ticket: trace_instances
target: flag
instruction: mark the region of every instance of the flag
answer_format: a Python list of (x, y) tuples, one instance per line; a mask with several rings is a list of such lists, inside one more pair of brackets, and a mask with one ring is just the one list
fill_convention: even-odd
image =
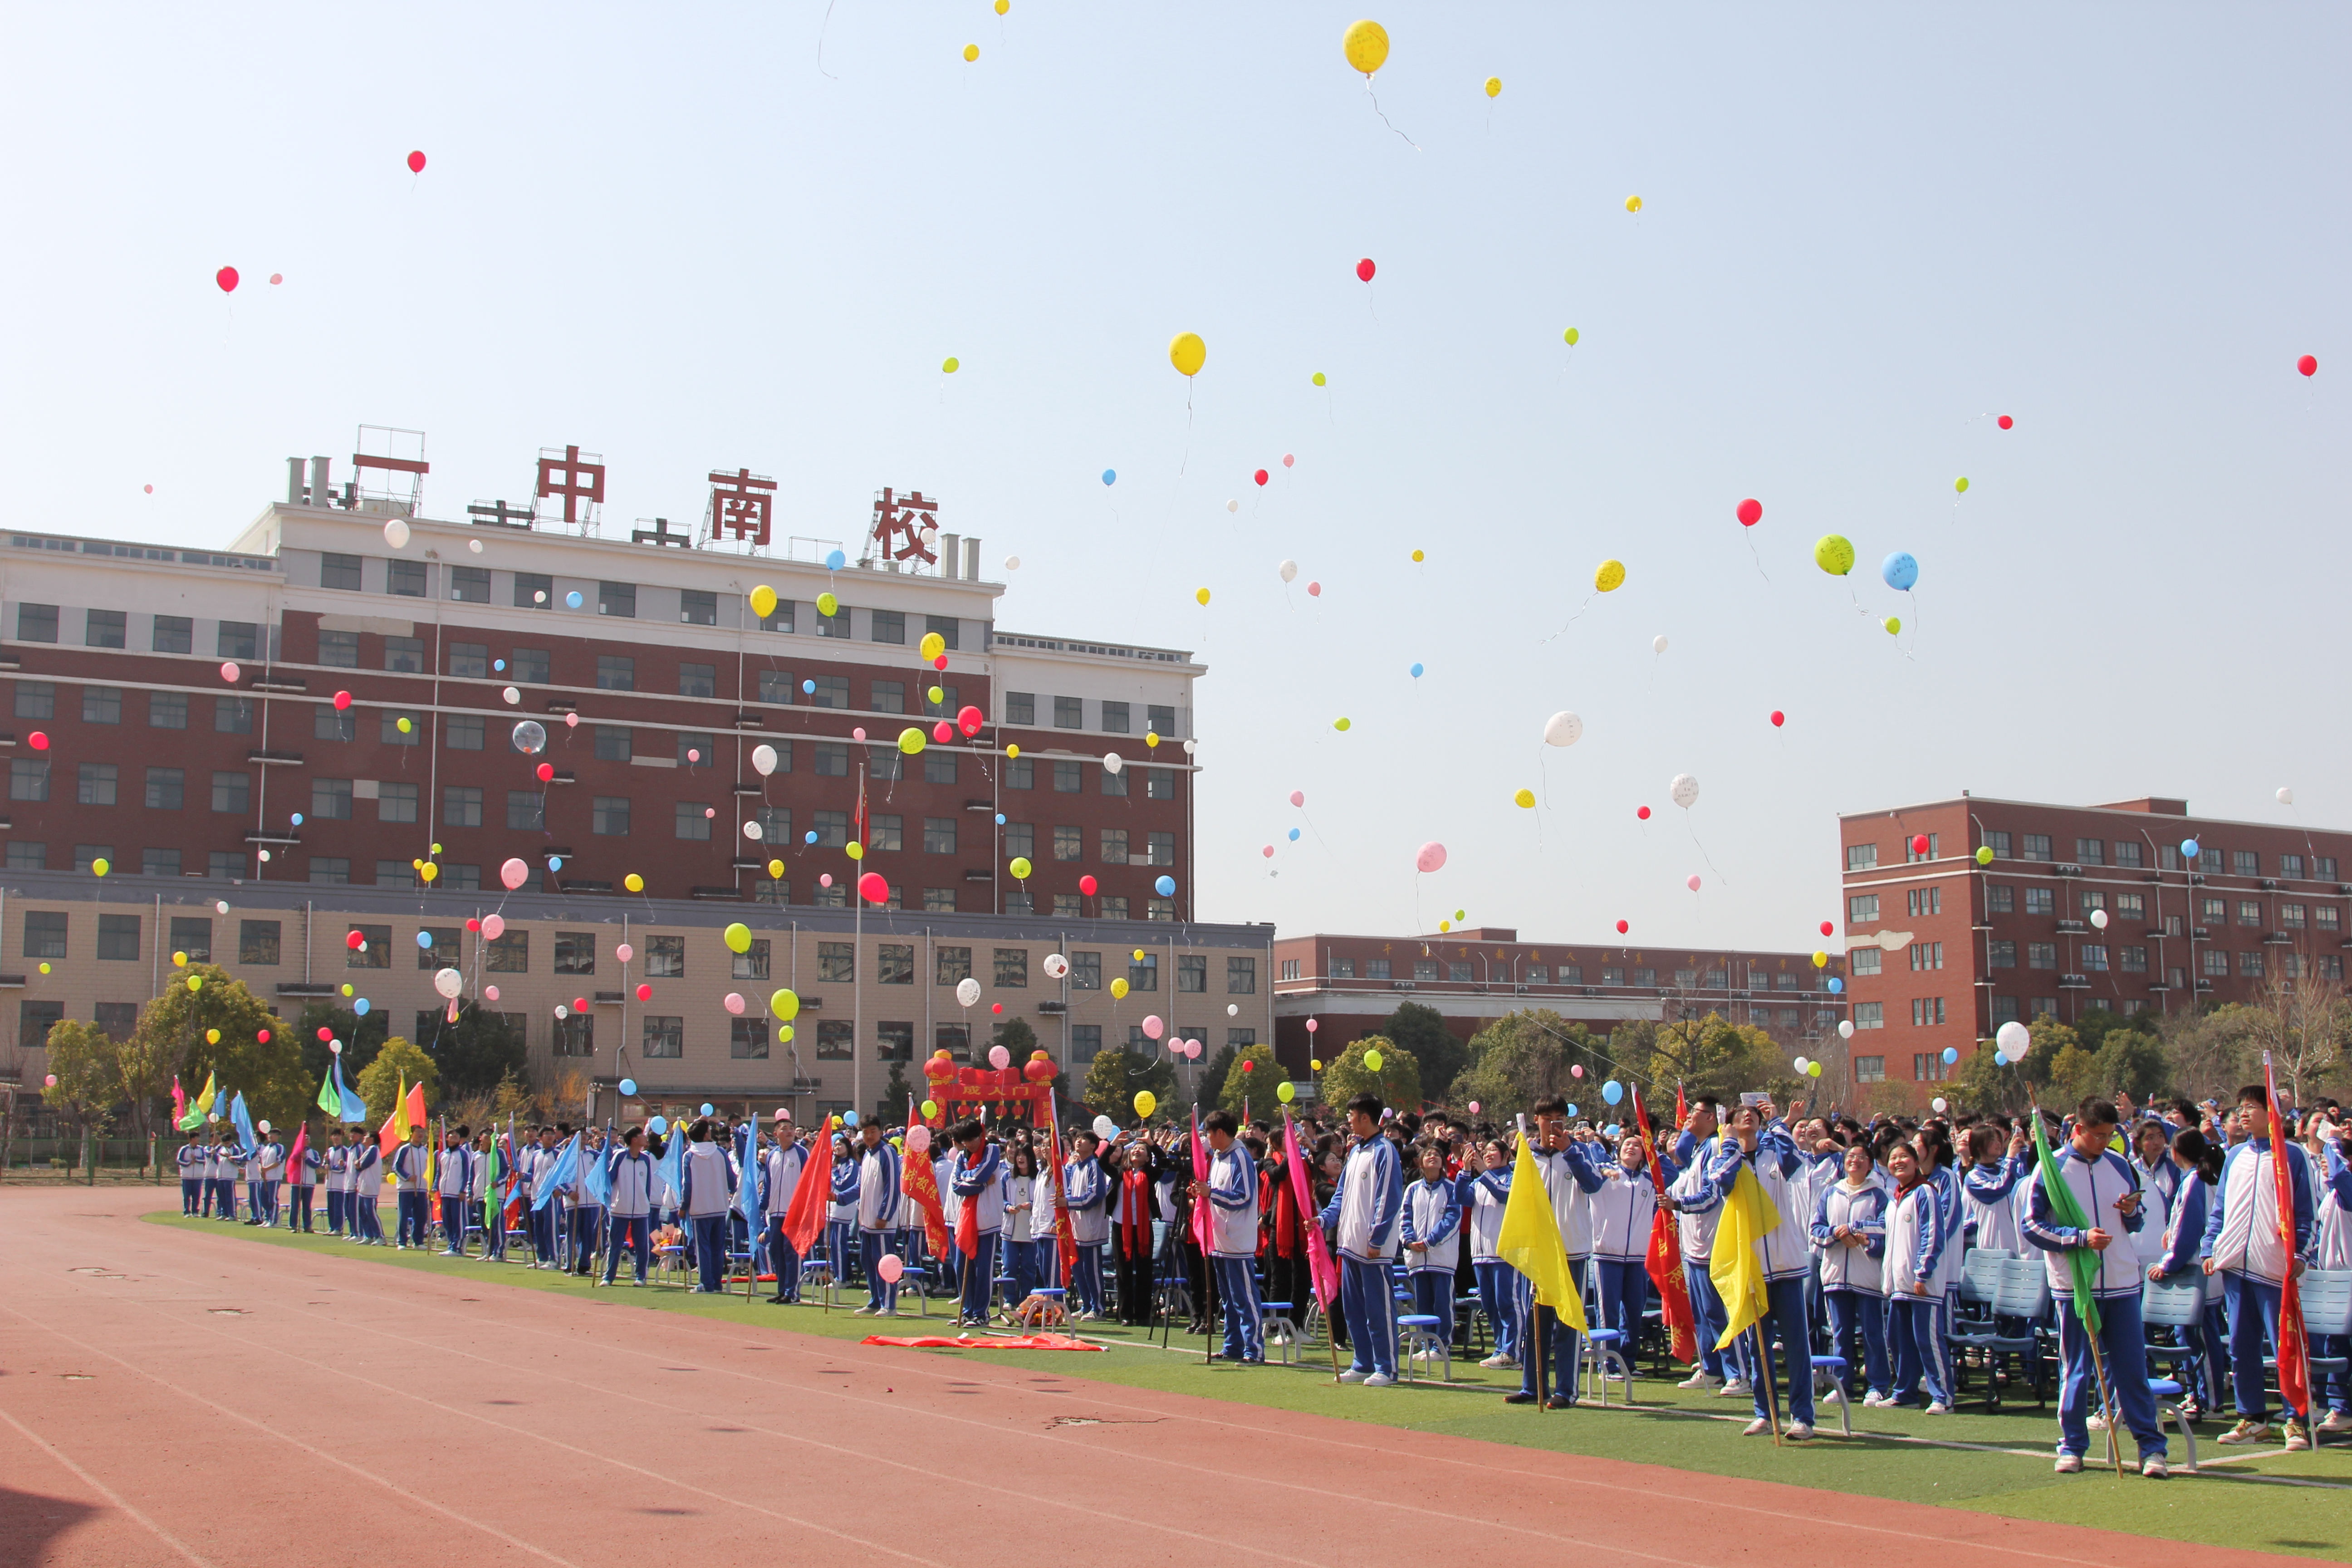
[(1339, 1269), (1328, 1250), (1312, 1205), (1305, 1154), (1288, 1108), (1283, 1111), (1285, 1125), (1285, 1165), (1288, 1174), (1294, 1201), (1299, 1212), (1301, 1227), (1306, 1233), (1311, 1283), (1328, 1317), (1339, 1293)]
[(194, 1102), (194, 1110), (200, 1114), (210, 1113), (215, 1102), (216, 1095), (216, 1073), (208, 1071), (206, 1082), (204, 1089)]
[[(902, 1188), (921, 1212), (927, 1246), (933, 1256), (944, 1257), (949, 1242), (943, 1214), (943, 1205), (933, 1166), (919, 1155), (905, 1163), (902, 1176)], [(910, 1099), (907, 1128), (909, 1133), (922, 1122)]]
[(410, 1132), (404, 1068), (400, 1076), (400, 1088), (394, 1108), (379, 1130), (378, 1141), (384, 1165), (386, 1181), (392, 1181), (393, 1173), (390, 1168), (394, 1151), (406, 1142)]
[(823, 1117), (813, 1132), (804, 1166), (783, 1221), (784, 1237), (797, 1256), (805, 1258), (824, 1225), (830, 1201), (833, 1147), (830, 1117)]
[[(580, 1162), (582, 1133), (577, 1131), (564, 1144), (548, 1175), (541, 1180), (533, 1205), (534, 1210), (545, 1207), (555, 1195), (559, 1188), (568, 1187), (578, 1179)], [(673, 1139), (669, 1147), (673, 1150), (682, 1150), (682, 1137)]]
[[(2059, 1173), (2045, 1135), (2042, 1118), (2036, 1107), (2029, 1114), (2038, 1173), (2054, 1221), (2061, 1226), (2084, 1231), (2094, 1224)], [(2100, 1331), (2100, 1319), (2092, 1288), (2101, 1269), (2100, 1254), (2087, 1247), (2071, 1249), (2065, 1254), (2074, 1278), (2074, 1302), (2078, 1318), (2094, 1334)]]
[(368, 1118), (366, 1102), (345, 1083), (341, 1075), (339, 1056), (331, 1061), (331, 1076), (340, 1100), (341, 1109), (334, 1113), (345, 1123), (362, 1124)]
[(1570, 1264), (1542, 1173), (1530, 1142), (1521, 1137), (1510, 1193), (1497, 1238), (1496, 1255), (1528, 1280), (1537, 1302), (1550, 1308), (1580, 1334), (1588, 1331), (1581, 1300), (1581, 1289)]
[(1068, 1288), (1076, 1258), (1076, 1247), (1068, 1217), (1066, 1175), (1061, 1154), (1056, 1106), (1049, 1085), (1045, 1097), (1048, 1123), (1047, 1157), (1056, 1194), (1053, 1232), (1059, 1266), (1059, 1284), (1065, 1290)]
[(331, 1071), (322, 1079), (316, 1100), (317, 1106), (331, 1119), (341, 1119), (342, 1112), (343, 1100), (338, 1082), (338, 1077), (331, 1062)]
[[(1195, 1245), (1204, 1259), (1213, 1251), (1213, 1217), (1210, 1199), (1196, 1196), (1192, 1204), (1190, 1226)], [(1191, 1113), (1191, 1142), (1192, 1178), (1195, 1183), (1204, 1184), (1208, 1181), (1210, 1162), (1207, 1149), (1201, 1133), (1196, 1103)]]
[(176, 1125), (186, 1116), (186, 1095), (175, 1072), (171, 1090), (173, 1101), (173, 1121)]
[[(747, 1118), (741, 1128), (743, 1141), (740, 1159), (740, 1169), (737, 1194), (737, 1206), (744, 1220), (747, 1229), (747, 1246), (756, 1252), (762, 1231), (760, 1194), (761, 1177), (758, 1144), (758, 1123), (755, 1118)], [(604, 1162), (599, 1161), (599, 1169), (604, 1169)]]
[(667, 1132), (662, 1153), (656, 1158), (656, 1169), (668, 1187), (674, 1202), (682, 1203), (684, 1162), (687, 1142), (686, 1129), (672, 1122)]
[[(1682, 1263), (1678, 1226), (1673, 1214), (1661, 1203), (1654, 1205), (1644, 1267), (1659, 1291), (1662, 1315), (1669, 1330), (1671, 1352), (1676, 1360), (1688, 1363), (1696, 1360), (1696, 1321)], [(1633, 1089), (1633, 1115), (1647, 1157), (1646, 1167), (1657, 1196), (1664, 1197), (1665, 1184), (1654, 1137), (1637, 1087)]]
[(259, 1146), (256, 1132), (241, 1091), (234, 1097), (229, 1109), (229, 1117), (240, 1135), (242, 1146), (249, 1152)]
[[(286, 1178), (289, 1184), (296, 1181), (307, 1146), (307, 1121), (299, 1126), (288, 1153), (286, 1166)], [(294, 1227), (292, 1206), (289, 1201), (287, 1210), (287, 1224), (289, 1230)]]
[(429, 1217), (434, 1224), (441, 1222), (441, 1197), (438, 1187), (438, 1169), (442, 1146), (446, 1141), (446, 1121), (428, 1140), (425, 1170), (425, 1184)]
[(2297, 1255), (2290, 1144), (2281, 1112), (2271, 1054), (2264, 1052), (2263, 1063), (2268, 1105), (2268, 1134), (2275, 1188), (2277, 1215), (2284, 1263), (2277, 1316), (2276, 1363), (2281, 1398), (2291, 1413), (2301, 1410), (2307, 1423), (2312, 1415), (2308, 1380), (2308, 1343), (2300, 1306), (2299, 1284), (2294, 1272)]
[(1727, 1326), (1717, 1342), (1717, 1349), (1727, 1348), (1769, 1311), (1769, 1295), (1758, 1247), (1763, 1237), (1779, 1226), (1781, 1217), (1748, 1163), (1742, 1160), (1725, 1201), (1709, 1262), (1709, 1277), (1727, 1310)]
[[(957, 1249), (967, 1258), (976, 1258), (979, 1249), (978, 1213), (980, 1205), (979, 1194), (960, 1202), (956, 1236)], [(950, 1157), (950, 1173), (959, 1167), (965, 1156), (960, 1152)], [(984, 1144), (981, 1157), (983, 1163), (987, 1156)], [(916, 1163), (924, 1163), (922, 1156), (917, 1155)]]
[(424, 1087), (421, 1081), (417, 1084), (407, 1087), (405, 1098), (408, 1123), (413, 1126), (424, 1126), (427, 1124), (427, 1115)]

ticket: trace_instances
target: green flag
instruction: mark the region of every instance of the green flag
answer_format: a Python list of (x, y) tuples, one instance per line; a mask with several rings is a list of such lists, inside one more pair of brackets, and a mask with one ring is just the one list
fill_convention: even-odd
[(335, 1082), (334, 1073), (331, 1065), (330, 1072), (322, 1078), (321, 1086), (316, 1098), (316, 1104), (331, 1119), (341, 1120), (342, 1113), (342, 1100)]
[[(2059, 1225), (2080, 1231), (2092, 1228), (2093, 1223), (2060, 1175), (2045, 1135), (2042, 1119), (2037, 1108), (2030, 1116), (2038, 1171), (2053, 1215)], [(2101, 1254), (2086, 1247), (2066, 1253), (2074, 1279), (2074, 1297), (2077, 1316), (2095, 1334), (2100, 1330), (2100, 1320), (2092, 1289), (2101, 1269)]]

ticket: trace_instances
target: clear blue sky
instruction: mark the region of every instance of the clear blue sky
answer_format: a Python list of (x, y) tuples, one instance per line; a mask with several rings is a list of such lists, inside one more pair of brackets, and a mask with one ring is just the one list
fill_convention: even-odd
[[(16, 525), (224, 542), (282, 488), (286, 455), (338, 454), (361, 422), (428, 430), (433, 513), (526, 490), (535, 449), (574, 440), (612, 463), (612, 519), (699, 516), (707, 468), (747, 465), (780, 477), (786, 531), (852, 538), (884, 483), (940, 494), (947, 523), (1021, 558), (1002, 625), (1192, 647), (1203, 656), (1200, 912), (1307, 929), (1401, 931), (1454, 910), (1549, 941), (1591, 940), (1624, 917), (1641, 943), (1810, 946), (1835, 904), (1835, 815), (1958, 791), (2075, 802), (2174, 793), (2215, 814), (2266, 820), (2289, 784), (2308, 823), (2352, 826), (2342, 700), (2348, 13), (2339, 6), (1567, 7), (1379, 3), (1394, 44), (1379, 101), (1420, 151), (1384, 129), (1339, 48), (1352, 7), (1014, 4), (796, 3), (745, 8), (47, 8), (16, 15), (0, 76), (6, 315), (0, 488)], [(1189, 328), (1209, 342), (1190, 424), (1166, 340)], [(1811, 565), (1811, 541), (1835, 530), (1860, 552), (1851, 588)], [(1552, 642), (1608, 556), (1631, 574)], [(1876, 579), (1892, 549), (1921, 561), (1916, 604)], [(1543, 720), (1579, 711), (1585, 740), (1538, 759)], [(1415, 889), (1413, 847), (1433, 838), (1453, 863)], [(1686, 823), (1665, 792), (1681, 771), (1704, 787)], [(1767, 510), (1748, 545), (1732, 509), (1750, 494)]]

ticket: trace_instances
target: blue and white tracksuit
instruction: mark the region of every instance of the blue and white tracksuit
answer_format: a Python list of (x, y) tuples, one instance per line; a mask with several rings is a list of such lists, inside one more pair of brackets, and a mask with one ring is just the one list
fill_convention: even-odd
[(651, 1218), (658, 1176), (656, 1163), (648, 1152), (629, 1152), (625, 1144), (614, 1148), (607, 1154), (610, 1225), (604, 1282), (613, 1284), (625, 1244), (631, 1253), (636, 1282), (645, 1283), (650, 1264)]
[[(1810, 1426), (1813, 1418), (1811, 1338), (1805, 1297), (1812, 1273), (1808, 1224), (1791, 1212), (1791, 1184), (1806, 1167), (1783, 1122), (1776, 1120), (1759, 1131), (1756, 1150), (1745, 1152), (1736, 1139), (1725, 1138), (1707, 1158), (1709, 1184), (1727, 1195), (1743, 1163), (1751, 1171), (1778, 1215), (1778, 1224), (1754, 1244), (1761, 1265), (1769, 1310), (1765, 1321), (1742, 1336), (1752, 1343), (1759, 1331), (1768, 1336), (1777, 1333), (1788, 1383), (1789, 1414), (1792, 1422)], [(1770, 1416), (1775, 1377), (1768, 1353), (1756, 1359), (1751, 1370), (1754, 1415), (1760, 1419)]]
[(2184, 1343), (2193, 1352), (2194, 1380), (2183, 1379), (2191, 1398), (2210, 1410), (2219, 1408), (2222, 1385), (2229, 1373), (2229, 1340), (2224, 1310), (2223, 1276), (2202, 1276), (2200, 1252), (2213, 1189), (2201, 1174), (2191, 1173), (2177, 1187), (2162, 1244), (2151, 1267), (2165, 1279), (2187, 1279), (2200, 1287), (2202, 1308), (2198, 1323), (2186, 1327)]
[(1951, 1402), (1948, 1363), (1947, 1302), (1939, 1283), (1947, 1241), (1942, 1195), (1932, 1180), (1922, 1179), (1897, 1192), (1888, 1205), (1885, 1220), (1884, 1283), (1888, 1303), (1895, 1400), (1899, 1405), (1913, 1405), (1924, 1379), (1929, 1402), (1948, 1406)]
[(902, 1168), (898, 1152), (886, 1141), (868, 1148), (859, 1145), (856, 1155), (857, 1223), (861, 1263), (866, 1274), (870, 1308), (878, 1312), (895, 1311), (898, 1283), (883, 1279), (879, 1267), (881, 1258), (887, 1253), (900, 1203)]
[(177, 1151), (176, 1159), (182, 1193), (184, 1215), (192, 1216), (200, 1215), (203, 1194), (204, 1151), (202, 1145), (184, 1142)]
[(1211, 1228), (1208, 1265), (1216, 1271), (1216, 1292), (1223, 1321), (1223, 1352), (1225, 1358), (1260, 1363), (1264, 1359), (1262, 1300), (1253, 1268), (1259, 1239), (1260, 1184), (1256, 1164), (1246, 1147), (1234, 1140), (1223, 1151), (1211, 1150), (1208, 1173)]
[(466, 1247), (468, 1204), (476, 1157), (471, 1150), (461, 1145), (442, 1150), (438, 1170), (437, 1191), (440, 1197), (446, 1256), (464, 1256)]
[[(1604, 1157), (1596, 1144), (1572, 1141), (1556, 1153), (1536, 1149), (1533, 1156), (1542, 1175), (1547, 1196), (1564, 1245), (1570, 1277), (1581, 1290), (1592, 1246), (1591, 1195), (1602, 1186)], [(1517, 1281), (1517, 1310), (1527, 1352), (1520, 1355), (1523, 1394), (1537, 1393), (1538, 1359), (1548, 1351), (1551, 1358), (1551, 1396), (1571, 1405), (1576, 1401), (1581, 1349), (1576, 1331), (1561, 1323), (1554, 1310), (1535, 1301), (1531, 1283), (1522, 1277)]]
[[(1416, 1180), (1407, 1185), (1401, 1211), (1401, 1233), (1413, 1312), (1439, 1318), (1438, 1334), (1443, 1343), (1451, 1345), (1454, 1325), (1454, 1282), (1458, 1263), (1463, 1214), (1455, 1183), (1442, 1177), (1437, 1180)], [(1423, 1244), (1423, 1250), (1413, 1250), (1412, 1243)]]
[[(1629, 1170), (1614, 1161), (1603, 1163), (1603, 1185), (1590, 1197), (1592, 1218), (1592, 1253), (1600, 1296), (1600, 1328), (1618, 1331), (1619, 1347), (1630, 1365), (1639, 1344), (1650, 1283), (1646, 1258), (1656, 1206), (1656, 1186), (1645, 1164)], [(1670, 1184), (1677, 1173), (1671, 1161), (1662, 1158), (1660, 1169)]]
[(849, 1282), (851, 1242), (856, 1233), (859, 1201), (858, 1163), (843, 1142), (836, 1139), (831, 1168), (828, 1217), (826, 1236), (827, 1258), (836, 1282), (843, 1284)]
[[(976, 1252), (962, 1261), (962, 1283), (960, 1299), (960, 1321), (968, 1325), (985, 1325), (989, 1320), (996, 1261), (1003, 1226), (1004, 1176), (1005, 1165), (999, 1144), (985, 1142), (977, 1160), (961, 1148), (952, 1158), (949, 1189), (961, 1205), (975, 1205)], [(951, 1237), (950, 1246), (960, 1253), (960, 1245)]]
[(764, 1177), (762, 1190), (763, 1214), (770, 1265), (776, 1278), (775, 1300), (791, 1301), (798, 1300), (801, 1258), (784, 1234), (783, 1224), (807, 1159), (807, 1150), (787, 1137), (782, 1137), (762, 1156)]
[(208, 1161), (210, 1184), (213, 1190), (214, 1218), (233, 1222), (236, 1216), (237, 1204), (236, 1189), (237, 1174), (243, 1164), (242, 1149), (232, 1142), (225, 1142), (215, 1146)]
[[(1887, 1194), (1874, 1182), (1865, 1181), (1859, 1189), (1848, 1186), (1843, 1180), (1822, 1193), (1811, 1227), (1811, 1239), (1821, 1257), (1821, 1278), (1832, 1354), (1850, 1356), (1850, 1336), (1858, 1331), (1863, 1342), (1864, 1384), (1870, 1393), (1885, 1395), (1891, 1387), (1885, 1335), (1885, 1257)], [(1853, 1246), (1834, 1234), (1840, 1227), (1865, 1239), (1861, 1247)]]
[(1005, 1229), (1001, 1242), (1005, 1254), (1005, 1271), (1012, 1282), (1008, 1289), (1011, 1300), (1016, 1304), (1034, 1293), (1040, 1281), (1040, 1272), (1032, 1238), (1033, 1193), (1041, 1184), (1040, 1178), (1010, 1174), (1009, 1167), (1004, 1182)]
[[(2261, 1419), (2267, 1415), (2263, 1361), (2266, 1339), (2274, 1344), (2281, 1289), (2288, 1261), (2280, 1234), (2275, 1175), (2270, 1140), (2263, 1136), (2230, 1149), (2207, 1217), (2201, 1255), (2213, 1259), (2223, 1279), (2236, 1409), (2242, 1418)], [(2295, 1258), (2308, 1258), (2315, 1237), (2316, 1215), (2308, 1155), (2301, 1147), (2288, 1144)], [(2307, 1413), (2291, 1410), (2290, 1416), (2301, 1419)]]
[(376, 1139), (368, 1136), (352, 1147), (349, 1169), (352, 1240), (363, 1245), (382, 1245), (383, 1239), (377, 1209), (382, 1185), (382, 1152)]
[(1400, 1161), (1393, 1143), (1377, 1133), (1350, 1149), (1331, 1197), (1316, 1222), (1335, 1234), (1341, 1271), (1341, 1305), (1350, 1340), (1351, 1370), (1360, 1374), (1377, 1373), (1393, 1380), (1396, 1374), (1396, 1345), (1393, 1305), (1388, 1278), (1388, 1260), (1393, 1256), (1402, 1194)]
[(2019, 1255), (2023, 1252), (2013, 1196), (2032, 1168), (2031, 1161), (2023, 1155), (2009, 1155), (1990, 1163), (1973, 1163), (1961, 1174), (1962, 1196), (1967, 1208), (1967, 1224), (1974, 1229), (1973, 1247)]
[(1100, 1314), (1103, 1310), (1102, 1248), (1108, 1239), (1109, 1215), (1107, 1201), (1108, 1188), (1100, 1163), (1091, 1156), (1070, 1159), (1065, 1166), (1064, 1176), (1071, 1237), (1076, 1249), (1069, 1288), (1071, 1311)]
[(1496, 1353), (1516, 1359), (1521, 1344), (1516, 1287), (1517, 1272), (1496, 1256), (1499, 1231), (1507, 1203), (1511, 1172), (1507, 1165), (1502, 1169), (1464, 1173), (1457, 1179), (1457, 1202), (1462, 1207), (1471, 1264), (1483, 1306), (1493, 1331)]
[(727, 1226), (738, 1181), (734, 1164), (727, 1150), (709, 1141), (688, 1143), (681, 1165), (680, 1210), (692, 1228), (698, 1275), (698, 1291), (717, 1294), (721, 1289), (727, 1253)]
[[(2069, 1142), (2053, 1153), (2053, 1168), (2093, 1228), (2107, 1231), (2113, 1240), (2101, 1253), (2092, 1292), (2097, 1312), (2105, 1368), (2114, 1398), (2109, 1419), (2118, 1408), (2143, 1457), (2162, 1457), (2168, 1448), (2148, 1384), (2141, 1306), (2144, 1275), (2132, 1237), (2145, 1222), (2138, 1206), (2125, 1214), (2116, 1209), (2118, 1199), (2140, 1194), (2138, 1176), (2126, 1157), (2107, 1150), (2086, 1161)], [(2088, 1448), (2087, 1416), (2095, 1394), (2095, 1369), (2089, 1331), (2076, 1312), (2072, 1257), (2087, 1248), (2084, 1232), (2058, 1224), (2042, 1171), (2032, 1176), (2022, 1235), (2028, 1245), (2042, 1250), (2058, 1315), (2064, 1373), (2060, 1399), (2060, 1453), (2082, 1457)]]
[(327, 1214), (330, 1235), (341, 1236), (344, 1233), (346, 1217), (353, 1211), (351, 1200), (349, 1176), (352, 1149), (345, 1145), (337, 1144), (329, 1146), (326, 1156)]
[(402, 1144), (394, 1150), (392, 1159), (397, 1202), (396, 1245), (403, 1247), (425, 1246), (431, 1220), (426, 1184), (427, 1150), (413, 1142)]
[(1702, 1372), (1719, 1380), (1740, 1374), (1744, 1362), (1717, 1347), (1728, 1321), (1727, 1309), (1714, 1286), (1709, 1269), (1715, 1235), (1721, 1217), (1722, 1195), (1708, 1178), (1706, 1159), (1695, 1158), (1669, 1185), (1669, 1194), (1675, 1200), (1686, 1289), (1693, 1310)]
[(320, 1173), (326, 1163), (320, 1150), (306, 1144), (299, 1160), (289, 1173), (288, 1227), (308, 1233), (312, 1227), (314, 1194)]

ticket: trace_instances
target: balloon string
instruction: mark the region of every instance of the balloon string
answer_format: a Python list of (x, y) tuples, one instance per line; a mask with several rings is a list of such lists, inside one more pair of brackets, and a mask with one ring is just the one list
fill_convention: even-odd
[(1760, 576), (1769, 584), (1770, 579), (1762, 567), (1760, 562), (1760, 555), (1756, 550), (1751, 531), (1743, 529), (1743, 533), (1747, 535), (1747, 541), (1750, 545), (1751, 554)]
[(823, 63), (823, 52), (825, 37), (834, 6), (834, 0), (828, 0), (828, 5), (821, 27), (816, 54), (816, 62), (821, 74), (831, 79), (841, 79), (825, 69)]
[(1593, 593), (1590, 593), (1576, 613), (1555, 632), (1538, 642), (1538, 647), (1545, 646), (1564, 633), (1568, 626), (1579, 619), (1597, 595), (1597, 589)]
[(1703, 843), (1697, 839), (1695, 830), (1690, 824), (1685, 807), (1685, 825), (1695, 847), (1699, 847), (1703, 858), (1708, 865), (1717, 882), (1727, 888), (1727, 880), (1722, 878), (1719, 868), (1716, 868)]
[(1416, 152), (1422, 151), (1408, 135), (1394, 126), (1379, 106), (1370, 74), (1367, 74), (1365, 79), (1368, 97), (1377, 115), (1385, 126), (1403, 140)]

